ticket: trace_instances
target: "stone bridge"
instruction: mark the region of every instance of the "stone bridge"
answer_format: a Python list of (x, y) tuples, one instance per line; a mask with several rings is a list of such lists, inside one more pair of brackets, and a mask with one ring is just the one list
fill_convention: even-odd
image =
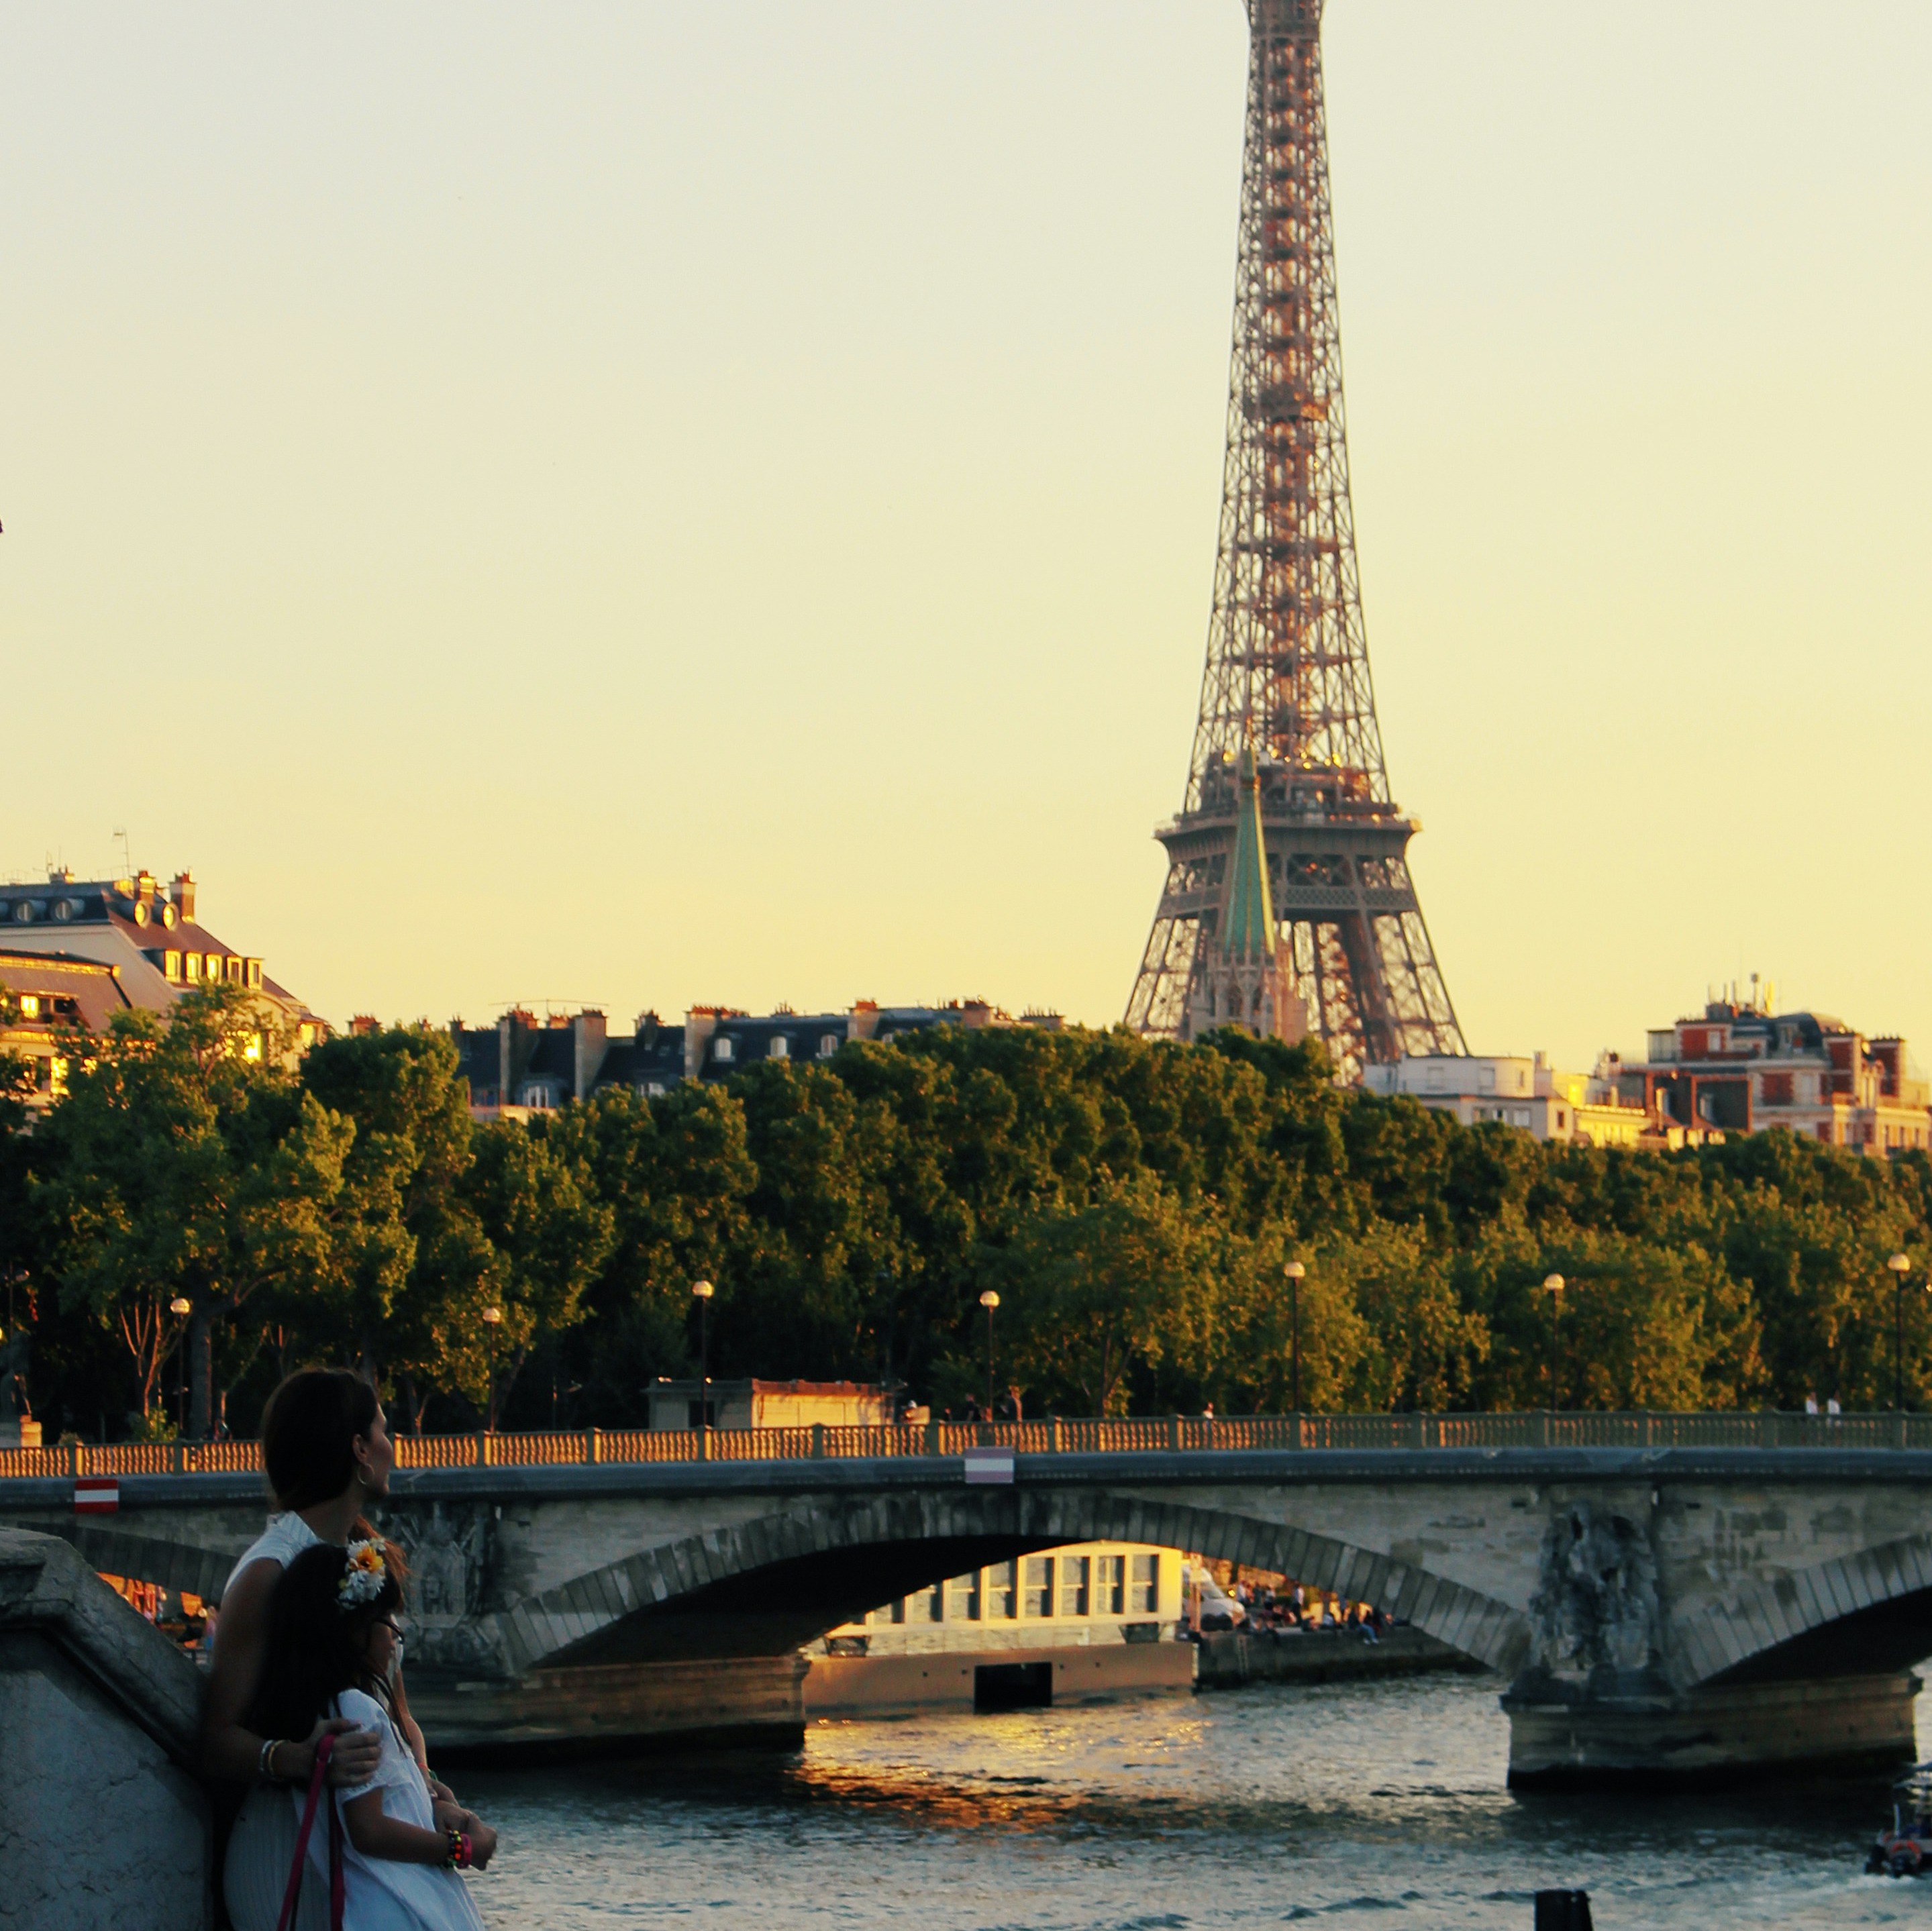
[[(965, 1570), (1073, 1541), (1119, 1539), (1198, 1552), (1372, 1601), (1505, 1677), (1513, 1784), (1600, 1783), (1771, 1771), (1884, 1769), (1913, 1756), (1914, 1662), (1932, 1651), (1932, 1453), (1896, 1449), (1557, 1449), (1235, 1451), (1018, 1456), (1009, 1481), (970, 1482), (960, 1456), (398, 1471), (382, 1523), (408, 1551), (415, 1576), (408, 1664), (412, 1702), (442, 1757), (699, 1737), (794, 1744), (802, 1734), (800, 1645), (868, 1609)], [(257, 1476), (124, 1476), (116, 1516), (76, 1516), (67, 1480), (0, 1482), (0, 1521), (62, 1535), (95, 1567), (214, 1597), (264, 1516)]]

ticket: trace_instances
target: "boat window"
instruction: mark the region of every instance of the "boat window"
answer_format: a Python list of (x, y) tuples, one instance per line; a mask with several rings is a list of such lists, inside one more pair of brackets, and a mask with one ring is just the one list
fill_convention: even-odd
[(986, 1572), (986, 1615), (988, 1620), (1012, 1620), (1016, 1616), (1016, 1564), (1011, 1560), (991, 1566)]
[(948, 1598), (946, 1613), (950, 1621), (978, 1621), (981, 1613), (980, 1576), (977, 1571), (952, 1579), (946, 1585)]
[(1095, 1613), (1104, 1615), (1119, 1615), (1125, 1612), (1126, 1603), (1124, 1574), (1125, 1558), (1119, 1555), (1101, 1555), (1096, 1560)]
[(1089, 1613), (1090, 1558), (1084, 1555), (1062, 1557), (1059, 1559), (1060, 1576), (1059, 1613), (1062, 1618), (1086, 1617)]
[(1054, 1558), (1042, 1555), (1024, 1558), (1024, 1615), (1030, 1619), (1051, 1618), (1054, 1611)]
[(1159, 1613), (1160, 1558), (1157, 1552), (1134, 1555), (1132, 1558), (1130, 1609), (1135, 1614)]

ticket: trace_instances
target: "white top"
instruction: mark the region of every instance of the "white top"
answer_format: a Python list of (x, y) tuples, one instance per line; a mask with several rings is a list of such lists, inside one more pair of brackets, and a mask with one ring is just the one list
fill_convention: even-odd
[[(482, 1922), (461, 1874), (426, 1864), (363, 1856), (348, 1839), (345, 1819), (341, 1849), (345, 1889), (344, 1931), (483, 1931)], [(336, 1699), (335, 1713), (382, 1738), (381, 1753), (374, 1777), (359, 1786), (332, 1792), (339, 1807), (380, 1788), (384, 1815), (428, 1830), (435, 1828), (431, 1798), (422, 1774), (382, 1704), (363, 1692), (351, 1689)], [(328, 1839), (326, 1817), (319, 1815), (310, 1835), (304, 1890), (319, 1882), (326, 1897), (328, 1879)], [(307, 1792), (292, 1790), (290, 1795), (298, 1825)]]
[(291, 1510), (272, 1516), (264, 1531), (236, 1561), (224, 1588), (224, 1597), (244, 1569), (256, 1561), (266, 1559), (274, 1561), (278, 1567), (285, 1569), (293, 1558), (309, 1547), (318, 1546), (322, 1540), (298, 1513)]

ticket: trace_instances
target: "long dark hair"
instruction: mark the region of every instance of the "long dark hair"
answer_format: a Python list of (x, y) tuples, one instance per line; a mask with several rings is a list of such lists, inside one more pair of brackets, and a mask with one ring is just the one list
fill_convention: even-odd
[(380, 1587), (368, 1600), (344, 1610), (338, 1594), (350, 1558), (346, 1549), (326, 1543), (304, 1550), (289, 1563), (272, 1594), (258, 1693), (249, 1723), (259, 1735), (304, 1739), (318, 1718), (328, 1715), (330, 1703), (347, 1689), (360, 1689), (387, 1702), (386, 1687), (373, 1676), (364, 1660), (368, 1631), (376, 1621), (393, 1612), (401, 1600), (398, 1566), (389, 1561)]
[(310, 1368), (297, 1372), (282, 1381), (269, 1397), (262, 1420), (262, 1463), (280, 1507), (297, 1511), (342, 1495), (356, 1474), (355, 1440), (370, 1434), (380, 1408), (376, 1391), (368, 1382), (346, 1370)]

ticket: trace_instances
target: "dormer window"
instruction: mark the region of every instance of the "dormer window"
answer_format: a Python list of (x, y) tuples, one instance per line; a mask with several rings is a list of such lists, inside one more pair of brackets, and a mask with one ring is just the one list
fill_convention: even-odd
[(789, 1042), (788, 1036), (778, 1034), (772, 1036), (768, 1046), (768, 1057), (776, 1060), (784, 1060), (789, 1057)]
[(262, 982), (262, 964), (261, 960), (251, 958), (245, 961), (245, 984), (251, 988), (260, 990)]
[(719, 1036), (714, 1041), (712, 1051), (713, 1060), (718, 1062), (729, 1062), (734, 1058), (734, 1042), (728, 1036)]
[(835, 1055), (839, 1048), (840, 1042), (837, 1034), (828, 1033), (821, 1036), (818, 1046), (818, 1057), (828, 1058)]
[(22, 994), (19, 1000), (19, 1012), (23, 1018), (34, 1019), (40, 1016), (41, 1003), (38, 996), (32, 994)]
[(164, 978), (170, 982), (181, 983), (183, 974), (183, 956), (179, 952), (169, 949), (162, 954)]
[(524, 1088), (523, 1104), (533, 1111), (548, 1111), (552, 1109), (554, 1101), (552, 1090), (544, 1084), (531, 1084)]
[(203, 959), (201, 954), (196, 952), (187, 952), (182, 956), (182, 970), (183, 982), (188, 984), (200, 984), (202, 976)]

